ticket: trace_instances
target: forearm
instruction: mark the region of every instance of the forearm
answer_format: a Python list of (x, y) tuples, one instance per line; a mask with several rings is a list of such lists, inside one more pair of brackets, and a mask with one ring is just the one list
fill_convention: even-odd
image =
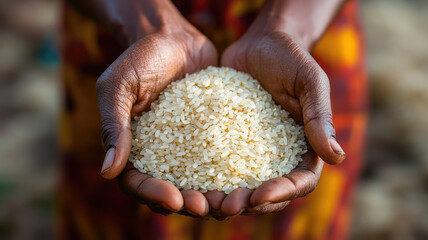
[(279, 31), (287, 33), (300, 42), (306, 49), (310, 50), (321, 37), (333, 19), (347, 0), (267, 0), (261, 11), (249, 31), (251, 34), (258, 33), (261, 31), (269, 32), (270, 31)]
[(125, 44), (131, 44), (140, 38), (148, 34), (165, 29), (177, 27), (181, 24), (184, 24), (185, 21), (179, 12), (169, 0), (67, 0), (82, 12), (92, 18), (112, 32), (113, 32), (118, 39)]

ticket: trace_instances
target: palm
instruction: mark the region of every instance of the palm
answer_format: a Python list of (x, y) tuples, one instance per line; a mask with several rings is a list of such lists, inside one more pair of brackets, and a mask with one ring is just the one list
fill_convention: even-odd
[[(308, 80), (317, 78), (326, 79), (316, 63), (304, 49), (285, 34), (276, 33), (260, 37), (244, 37), (226, 49), (222, 57), (222, 65), (234, 68), (240, 71), (247, 72), (260, 82), (263, 87), (272, 95), (273, 99), (291, 114), (295, 120), (301, 123), (310, 116), (303, 114), (307, 99), (300, 97), (310, 91), (311, 84)], [(262, 214), (282, 210), (292, 199), (304, 196), (311, 192), (318, 183), (323, 166), (323, 162), (311, 148), (303, 157), (303, 161), (290, 174), (267, 181), (254, 191), (247, 191), (246, 197), (242, 197), (243, 194), (234, 194), (242, 196), (233, 197), (233, 193), (226, 197), (243, 199), (251, 204), (240, 204), (246, 208), (239, 210), (245, 214)], [(306, 134), (312, 136), (311, 130), (305, 127)]]
[(273, 97), (275, 101), (286, 109), (297, 121), (302, 122), (302, 109), (298, 96), (305, 89), (307, 75), (314, 69), (316, 69), (315, 62), (306, 51), (288, 36), (284, 34), (271, 34), (271, 35), (255, 38), (243, 38), (230, 47), (223, 55), (222, 64), (250, 74), (261, 83), (261, 84)]
[(155, 100), (163, 89), (171, 82), (184, 76), (185, 73), (191, 73), (205, 68), (210, 65), (216, 64), (217, 60), (217, 54), (215, 49), (211, 43), (203, 37), (199, 42), (194, 41), (191, 46), (178, 36), (158, 36), (158, 34), (154, 34), (143, 39), (132, 46), (125, 54), (123, 64), (125, 68), (130, 68), (125, 72), (130, 76), (127, 80), (127, 84), (133, 84), (132, 89), (139, 90), (133, 93), (136, 100), (132, 107), (132, 114), (137, 115), (148, 108), (151, 102)]
[(103, 73), (97, 83), (97, 87), (102, 123), (102, 130), (103, 140), (107, 149), (115, 149), (115, 160), (111, 168), (107, 172), (103, 172), (103, 176), (107, 178), (113, 178), (121, 173), (120, 181), (125, 191), (131, 194), (143, 203), (147, 204), (155, 211), (163, 213), (170, 211), (178, 211), (183, 208), (188, 212), (198, 215), (205, 215), (208, 211), (208, 202), (202, 193), (195, 191), (180, 191), (170, 183), (139, 172), (129, 164), (127, 160), (130, 152), (132, 138), (129, 123), (132, 117), (148, 109), (152, 101), (156, 99), (161, 91), (171, 82), (182, 77), (186, 73), (191, 73), (217, 63), (217, 53), (212, 44), (202, 35), (196, 35), (190, 42), (187, 35), (170, 35), (152, 34), (138, 41), (126, 51)]

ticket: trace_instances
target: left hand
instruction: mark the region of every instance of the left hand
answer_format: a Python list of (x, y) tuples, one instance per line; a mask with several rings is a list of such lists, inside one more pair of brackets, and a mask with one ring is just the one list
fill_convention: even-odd
[(297, 122), (303, 123), (306, 136), (312, 149), (303, 156), (303, 161), (290, 174), (267, 181), (255, 190), (243, 189), (236, 189), (224, 199), (221, 208), (221, 213), (224, 218), (239, 214), (263, 214), (282, 210), (292, 199), (304, 196), (313, 191), (319, 180), (321, 174), (323, 163), (320, 158), (330, 164), (336, 164), (342, 162), (345, 158), (345, 154), (335, 139), (335, 132), (332, 120), (332, 114), (330, 102), (330, 90), (328, 77), (305, 48), (289, 35), (283, 32), (277, 31), (264, 32), (260, 31), (250, 31), (226, 50), (222, 55), (221, 64), (249, 74), (260, 82), (263, 87), (271, 94), (276, 103), (288, 111)]
[(303, 161), (293, 170), (289, 174), (269, 180), (265, 182), (255, 190), (244, 188), (240, 188), (233, 190), (230, 194), (225, 195), (220, 207), (212, 216), (219, 220), (224, 220), (237, 215), (259, 215), (278, 212), (284, 209), (293, 199), (305, 196), (314, 190), (320, 178), (324, 162), (309, 148), (309, 152), (303, 155)]

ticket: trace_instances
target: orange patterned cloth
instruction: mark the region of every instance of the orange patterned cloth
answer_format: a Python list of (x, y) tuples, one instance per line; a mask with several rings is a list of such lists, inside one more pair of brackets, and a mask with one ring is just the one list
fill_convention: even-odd
[[(68, 5), (64, 5), (64, 17), (62, 33), (62, 73), (65, 99), (61, 119), (61, 137), (62, 157), (60, 199), (60, 237), (66, 239), (163, 239), (167, 240), (204, 239), (225, 239), (229, 240), (260, 239), (346, 239), (348, 233), (352, 208), (352, 193), (359, 176), (362, 160), (367, 114), (366, 104), (367, 98), (367, 91), (364, 45), (356, 0), (347, 3), (313, 51), (313, 55), (329, 76), (331, 84), (333, 115), (338, 139), (348, 156), (344, 163), (334, 166), (325, 166), (320, 182), (315, 191), (306, 197), (293, 201), (283, 212), (261, 216), (240, 216), (228, 221), (205, 220), (195, 219), (174, 214), (167, 217), (153, 213), (146, 207), (137, 203), (123, 194), (116, 182), (103, 180), (100, 176), (100, 169), (103, 157), (100, 136), (100, 123), (96, 99), (95, 84), (97, 78), (124, 49), (120, 48), (109, 34), (92, 21), (79, 14)], [(262, 5), (264, 0), (227, 0), (223, 1), (195, 0), (176, 0), (175, 4), (185, 17), (211, 39), (220, 51), (243, 34)]]

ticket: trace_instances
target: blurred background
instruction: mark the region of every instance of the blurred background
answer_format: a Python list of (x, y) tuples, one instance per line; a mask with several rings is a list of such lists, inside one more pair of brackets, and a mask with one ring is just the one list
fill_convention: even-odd
[[(418, 0), (363, 0), (362, 12), (367, 38), (371, 112), (368, 133), (365, 168), (355, 196), (355, 208), (351, 239), (428, 239), (428, 70), (428, 1)], [(55, 235), (56, 223), (55, 218), (57, 177), (57, 128), (61, 101), (60, 70), (60, 61), (56, 46), (60, 15), (60, 2), (53, 0), (0, 0), (0, 239), (52, 239)]]

